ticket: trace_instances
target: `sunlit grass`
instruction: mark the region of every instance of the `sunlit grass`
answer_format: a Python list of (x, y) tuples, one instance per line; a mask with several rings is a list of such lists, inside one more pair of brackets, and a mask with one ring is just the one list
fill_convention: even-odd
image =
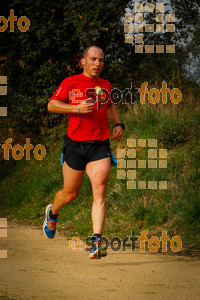
[[(112, 141), (111, 146), (114, 155), (121, 148), (126, 148), (126, 138), (158, 139), (158, 148), (168, 149), (168, 169), (137, 169), (137, 178), (144, 180), (148, 179), (155, 180), (168, 180), (168, 190), (127, 190), (127, 180), (118, 180), (116, 174), (118, 168), (112, 168), (107, 188), (107, 216), (104, 234), (108, 236), (116, 235), (123, 236), (130, 235), (131, 228), (137, 232), (147, 229), (154, 231), (166, 229), (172, 234), (177, 232), (183, 235), (185, 246), (199, 248), (198, 240), (200, 233), (200, 200), (199, 196), (200, 170), (200, 143), (199, 139), (200, 125), (200, 112), (194, 104), (194, 99), (190, 101), (176, 105), (169, 103), (165, 105), (161, 104), (156, 106), (148, 103), (142, 106), (138, 104), (118, 107), (122, 121), (126, 123), (126, 130), (123, 138), (120, 142)], [(59, 136), (59, 128), (48, 134), (44, 132), (45, 139), (42, 139), (47, 149), (47, 156), (41, 161), (37, 161), (32, 157), (30, 161), (22, 160), (18, 162), (12, 161), (8, 162), (2, 161), (0, 171), (1, 179), (0, 183), (1, 195), (0, 201), (1, 209), (1, 217), (9, 216), (27, 221), (32, 224), (42, 225), (44, 217), (45, 208), (48, 203), (52, 203), (56, 192), (63, 186), (62, 169), (60, 165), (60, 153), (63, 142), (62, 138), (65, 132), (65, 127), (62, 123)], [(59, 214), (58, 228), (67, 235), (86, 236), (92, 234), (91, 208), (93, 199), (89, 178), (85, 175), (80, 193), (77, 199), (65, 207)], [(138, 149), (136, 158), (144, 158), (146, 154), (144, 150)]]

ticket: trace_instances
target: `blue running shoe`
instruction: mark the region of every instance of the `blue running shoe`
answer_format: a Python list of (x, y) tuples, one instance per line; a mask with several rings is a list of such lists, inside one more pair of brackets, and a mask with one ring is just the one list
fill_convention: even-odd
[(54, 204), (49, 204), (46, 209), (46, 216), (43, 226), (43, 230), (46, 237), (50, 238), (54, 238), (56, 230), (56, 222), (59, 220), (56, 220), (50, 219), (49, 214), (50, 211), (53, 205)]
[(102, 246), (102, 242), (101, 238), (97, 237), (95, 237), (93, 244), (90, 250), (89, 258), (92, 259), (99, 259), (104, 256), (107, 256), (107, 252), (106, 248)]

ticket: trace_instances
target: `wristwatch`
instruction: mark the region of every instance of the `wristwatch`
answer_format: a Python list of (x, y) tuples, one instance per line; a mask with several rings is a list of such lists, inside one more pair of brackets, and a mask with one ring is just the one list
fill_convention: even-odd
[(115, 127), (120, 126), (121, 126), (124, 131), (125, 129), (125, 124), (123, 123), (117, 123), (115, 126)]

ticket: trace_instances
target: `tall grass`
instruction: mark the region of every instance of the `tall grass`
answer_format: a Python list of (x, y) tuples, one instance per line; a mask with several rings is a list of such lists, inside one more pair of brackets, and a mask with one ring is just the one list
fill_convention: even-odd
[[(122, 121), (126, 122), (126, 130), (123, 138), (120, 142), (114, 141), (110, 144), (115, 155), (118, 148), (126, 148), (126, 138), (158, 139), (158, 148), (168, 149), (168, 169), (137, 169), (137, 178), (144, 180), (168, 180), (168, 190), (127, 190), (126, 181), (117, 179), (116, 174), (117, 168), (112, 168), (107, 188), (107, 216), (104, 234), (108, 236), (115, 235), (123, 237), (129, 235), (132, 228), (137, 233), (147, 228), (152, 232), (159, 232), (166, 228), (171, 236), (178, 233), (183, 237), (184, 247), (199, 249), (200, 223), (200, 199), (199, 195), (200, 173), (200, 141), (199, 137), (200, 127), (200, 111), (198, 105), (200, 99), (195, 98), (191, 90), (189, 97), (183, 99), (177, 106), (170, 102), (165, 105), (161, 103), (154, 105), (147, 101), (145, 105), (141, 105), (138, 100), (135, 104), (122, 105), (118, 107)], [(65, 132), (65, 120), (61, 126), (50, 133), (43, 132), (43, 143), (47, 148), (47, 156), (41, 161), (37, 161), (32, 157), (30, 161), (22, 160), (18, 162), (11, 161), (7, 162), (2, 161), (0, 171), (1, 179), (0, 183), (1, 195), (0, 203), (1, 209), (1, 216), (26, 220), (32, 224), (42, 225), (46, 204), (52, 203), (56, 192), (62, 188), (62, 172), (60, 164), (60, 152), (63, 142), (62, 137)], [(87, 175), (85, 175), (80, 193), (77, 199), (60, 211), (58, 228), (68, 235), (77, 235), (86, 236), (92, 234), (91, 210), (92, 200), (91, 186)], [(137, 157), (141, 158), (146, 156), (145, 150), (137, 149)]]

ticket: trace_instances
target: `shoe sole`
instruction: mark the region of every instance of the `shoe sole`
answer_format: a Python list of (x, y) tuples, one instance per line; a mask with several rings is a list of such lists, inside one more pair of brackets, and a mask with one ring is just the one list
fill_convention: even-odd
[(54, 205), (50, 204), (46, 207), (45, 216), (45, 220), (43, 224), (43, 231), (45, 236), (49, 239), (51, 239), (46, 235), (45, 231), (44, 227), (45, 229), (45, 223), (48, 211), (49, 207), (52, 207)]

